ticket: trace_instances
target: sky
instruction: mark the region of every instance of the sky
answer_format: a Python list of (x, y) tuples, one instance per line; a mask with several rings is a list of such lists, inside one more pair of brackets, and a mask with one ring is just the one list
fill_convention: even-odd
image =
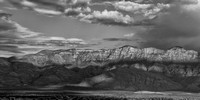
[(200, 43), (200, 5), (199, 0), (0, 0), (0, 56), (6, 56), (4, 57), (24, 55), (38, 52), (45, 49), (55, 50), (60, 49), (80, 48), (83, 49), (107, 49), (119, 47), (126, 45), (131, 45), (140, 48), (154, 47), (160, 49), (167, 49), (177, 45), (188, 49), (199, 50), (200, 46), (199, 41)]

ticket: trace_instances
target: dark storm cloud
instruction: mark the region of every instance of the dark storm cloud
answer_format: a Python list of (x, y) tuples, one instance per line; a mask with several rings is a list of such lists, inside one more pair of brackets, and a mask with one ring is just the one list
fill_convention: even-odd
[(159, 48), (165, 48), (163, 49), (169, 48), (172, 46), (181, 45), (179, 46), (187, 47), (190, 49), (198, 49), (200, 45), (198, 43), (194, 44), (193, 41), (198, 41), (200, 39), (195, 37), (200, 37), (200, 10), (199, 5), (183, 5), (179, 3), (178, 2), (175, 6), (171, 7), (167, 13), (163, 14), (161, 14), (157, 20), (156, 24), (154, 26), (145, 28), (145, 30), (140, 32), (137, 34), (135, 35), (146, 41), (145, 43), (141, 44), (141, 47), (147, 47), (151, 46)]

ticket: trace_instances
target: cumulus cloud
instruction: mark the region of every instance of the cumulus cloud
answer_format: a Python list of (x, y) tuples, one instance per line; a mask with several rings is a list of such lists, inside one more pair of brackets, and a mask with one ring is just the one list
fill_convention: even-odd
[(170, 4), (156, 3), (158, 4), (141, 4), (133, 2), (127, 1), (119, 1), (121, 2), (117, 2), (113, 4), (115, 7), (117, 9), (133, 13), (134, 14), (140, 14), (144, 17), (147, 17), (148, 19), (152, 19), (156, 17), (160, 11), (161, 12), (163, 10), (168, 9), (170, 6)]
[[(158, 3), (154, 4), (142, 4), (130, 1), (120, 1), (114, 0), (113, 2), (111, 1), (103, 1), (105, 2), (100, 4), (104, 5), (108, 5), (106, 4), (113, 5), (115, 8), (116, 9), (112, 11), (108, 11), (106, 8), (104, 11), (93, 11), (92, 13), (88, 14), (79, 13), (78, 17), (82, 20), (80, 21), (84, 21), (92, 23), (100, 23), (108, 25), (124, 25), (128, 26), (133, 25), (131, 26), (138, 25), (152, 25), (153, 23), (153, 21), (159, 14), (160, 13), (164, 12), (164, 10), (169, 9), (171, 5), (169, 4)], [(124, 11), (127, 12), (129, 13), (124, 13)], [(76, 15), (78, 14), (77, 12)], [(106, 2), (108, 3), (105, 3)], [(141, 17), (138, 17), (139, 16)]]
[(125, 15), (117, 11), (109, 11), (105, 10), (101, 12), (99, 11), (94, 11), (93, 13), (86, 15), (82, 15), (84, 14), (78, 15), (83, 18), (80, 19), (86, 21), (93, 23), (100, 23), (110, 25), (126, 25), (133, 24), (135, 22), (133, 18), (128, 15)]

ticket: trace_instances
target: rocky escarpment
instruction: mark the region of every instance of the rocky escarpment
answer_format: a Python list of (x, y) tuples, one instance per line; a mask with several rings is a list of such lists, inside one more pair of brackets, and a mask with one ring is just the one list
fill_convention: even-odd
[(36, 54), (27, 55), (22, 58), (21, 59), (22, 62), (26, 62), (31, 63), (34, 65), (41, 67), (48, 65), (54, 64), (63, 65), (82, 65), (90, 63), (104, 63), (112, 61), (124, 60), (127, 59), (135, 61), (133, 60), (139, 60), (144, 59), (150, 61), (161, 61), (184, 62), (198, 62), (199, 60), (197, 51), (190, 50), (186, 50), (180, 47), (175, 47), (168, 50), (162, 50), (154, 48), (147, 48), (141, 49), (130, 46), (125, 46), (118, 48), (114, 49), (110, 49), (92, 50), (79, 50), (75, 49), (63, 50), (58, 50), (54, 51), (48, 50), (44, 50)]

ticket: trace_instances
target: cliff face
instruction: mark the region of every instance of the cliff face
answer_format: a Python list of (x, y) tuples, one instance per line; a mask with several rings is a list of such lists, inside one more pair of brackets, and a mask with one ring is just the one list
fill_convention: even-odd
[(48, 50), (44, 50), (36, 54), (27, 55), (20, 59), (22, 62), (26, 62), (31, 63), (34, 65), (41, 67), (48, 65), (54, 64), (63, 65), (69, 65), (67, 64), (78, 65), (85, 64), (93, 62), (96, 63), (104, 63), (112, 61), (125, 60), (127, 59), (132, 60), (142, 60), (140, 59), (151, 61), (160, 61), (167, 62), (165, 61), (180, 62), (197, 62), (199, 61), (198, 56), (198, 52), (196, 51), (190, 50), (186, 50), (182, 48), (178, 47), (175, 47), (168, 50), (162, 50), (154, 48), (147, 48), (141, 49), (129, 46), (124, 46), (124, 47), (113, 49), (90, 50), (78, 50), (74, 49), (66, 50), (58, 50), (54, 51)]

